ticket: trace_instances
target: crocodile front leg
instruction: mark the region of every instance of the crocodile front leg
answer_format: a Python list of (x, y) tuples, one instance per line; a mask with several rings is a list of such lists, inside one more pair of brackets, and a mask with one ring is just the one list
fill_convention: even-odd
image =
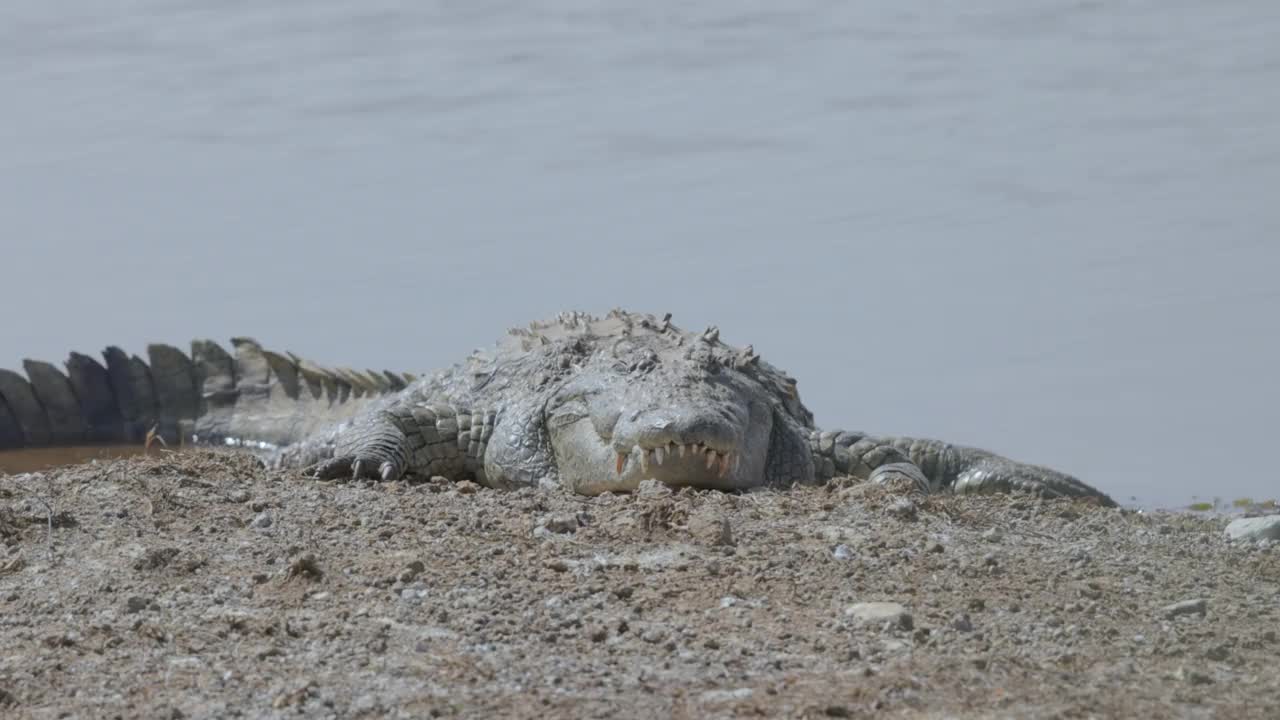
[(334, 479), (343, 477), (391, 480), (397, 479), (409, 471), (411, 451), (408, 432), (390, 410), (378, 409), (366, 412), (319, 438), (309, 439), (303, 443), (304, 453), (311, 456), (322, 454), (331, 456), (308, 468), (313, 476), (320, 479)]
[(384, 408), (372, 409), (335, 430), (328, 442), (332, 448), (332, 456), (314, 466), (313, 473), (319, 479), (343, 477), (395, 480), (407, 474), (426, 476), (443, 476), (453, 480), (473, 478), (483, 483), (485, 450), (493, 431), (495, 414), (491, 412), (472, 412), (468, 409), (445, 403), (432, 403), (406, 396)]

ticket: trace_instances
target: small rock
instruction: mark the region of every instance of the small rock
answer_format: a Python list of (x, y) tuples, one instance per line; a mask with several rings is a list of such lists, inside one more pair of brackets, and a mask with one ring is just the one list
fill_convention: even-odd
[(353, 700), (350, 707), (352, 714), (357, 716), (371, 714), (377, 714), (382, 708), (381, 701), (371, 693), (358, 696)]
[(711, 546), (730, 546), (735, 545), (731, 526), (728, 520), (722, 517), (695, 516), (689, 520), (689, 530), (692, 535), (703, 544)]
[(1205, 673), (1183, 667), (1179, 672), (1181, 679), (1192, 685), (1205, 685), (1213, 683), (1213, 679)]
[(642, 632), (641, 639), (645, 642), (655, 644), (659, 643), (666, 638), (666, 634), (664, 630), (659, 627), (651, 627)]
[(703, 692), (698, 698), (705, 703), (713, 703), (744, 700), (751, 697), (753, 693), (752, 688), (739, 688), (731, 690), (712, 690)]
[(887, 510), (888, 514), (899, 519), (909, 521), (917, 519), (918, 515), (918, 510), (915, 502), (908, 498), (900, 498), (893, 502)]
[(635, 492), (636, 495), (644, 496), (663, 495), (671, 495), (673, 491), (671, 487), (654, 479), (647, 479), (640, 482)]
[(833, 556), (837, 559), (842, 560), (846, 560), (853, 557), (853, 551), (845, 544), (838, 544), (833, 552)]
[(226, 499), (230, 502), (240, 504), (248, 502), (251, 498), (250, 494), (247, 490), (241, 489), (233, 489), (228, 494)]
[(150, 602), (145, 598), (137, 596), (132, 596), (127, 599), (125, 613), (130, 614), (137, 613), (146, 610)]
[(402, 582), (408, 583), (413, 581), (421, 573), (425, 570), (425, 565), (422, 561), (416, 560), (409, 563), (403, 571), (399, 574), (398, 579)]
[(576, 515), (564, 514), (546, 516), (540, 520), (538, 527), (545, 529), (548, 532), (558, 534), (570, 534), (576, 532), (579, 526), (579, 522)]
[(1266, 540), (1280, 541), (1280, 514), (1255, 517), (1239, 518), (1228, 524), (1224, 532), (1228, 539), (1233, 540), (1251, 541)]
[(913, 627), (913, 618), (909, 611), (901, 604), (890, 602), (868, 602), (849, 605), (845, 610), (845, 615), (850, 618), (857, 624), (863, 625), (880, 626), (888, 625), (910, 631)]
[(992, 527), (982, 533), (981, 536), (984, 540), (994, 543), (1000, 543), (1003, 539), (1003, 534), (997, 527)]
[(1165, 606), (1161, 609), (1161, 613), (1167, 620), (1181, 615), (1198, 614), (1202, 617), (1206, 616), (1207, 608), (1207, 600), (1200, 598), (1180, 602)]
[(319, 566), (316, 556), (312, 553), (307, 553), (292, 561), (286, 574), (290, 578), (302, 577), (311, 580), (319, 580), (323, 578), (324, 572)]
[(969, 616), (965, 613), (961, 613), (952, 620), (951, 627), (960, 632), (970, 632), (974, 630), (974, 627)]
[(468, 480), (465, 480), (455, 483), (455, 489), (459, 494), (467, 495), (476, 493), (481, 488), (478, 484)]
[(548, 560), (544, 564), (545, 567), (556, 572), (564, 572), (569, 569), (569, 565), (565, 560), (558, 558), (553, 558)]
[(1227, 660), (1230, 655), (1229, 647), (1225, 644), (1221, 644), (1211, 648), (1205, 653), (1205, 657), (1210, 660), (1217, 662), (1221, 662)]
[(262, 529), (270, 527), (273, 523), (273, 518), (270, 512), (265, 511), (260, 513), (252, 520), (250, 524), (252, 527)]
[(399, 593), (399, 598), (403, 601), (412, 603), (417, 602), (425, 598), (428, 593), (427, 588), (418, 582), (408, 587), (402, 589)]

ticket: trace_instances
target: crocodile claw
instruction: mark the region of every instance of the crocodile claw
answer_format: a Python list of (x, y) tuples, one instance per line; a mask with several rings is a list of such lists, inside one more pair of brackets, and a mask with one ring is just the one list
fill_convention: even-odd
[(365, 479), (389, 481), (398, 479), (402, 474), (401, 470), (393, 461), (385, 461), (379, 464), (376, 459), (365, 457), (339, 456), (320, 463), (309, 469), (309, 474), (316, 479), (329, 480), (348, 478), (355, 480)]

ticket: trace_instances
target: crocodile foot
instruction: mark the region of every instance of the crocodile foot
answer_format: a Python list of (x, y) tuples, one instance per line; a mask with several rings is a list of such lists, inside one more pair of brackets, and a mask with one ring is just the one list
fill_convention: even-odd
[(322, 462), (308, 469), (309, 474), (318, 479), (336, 479), (348, 476), (353, 480), (366, 479), (389, 481), (397, 478), (402, 473), (393, 461), (385, 460), (379, 463), (376, 458), (361, 457), (353, 455), (343, 455)]

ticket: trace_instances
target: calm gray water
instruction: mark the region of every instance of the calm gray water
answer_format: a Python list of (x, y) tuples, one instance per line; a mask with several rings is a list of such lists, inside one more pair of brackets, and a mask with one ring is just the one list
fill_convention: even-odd
[(118, 2), (9, 0), (0, 5), (0, 267), (0, 365), (15, 367), (25, 355), (59, 360), (69, 351), (246, 334), (326, 363), (421, 371), (449, 364), (512, 326), (566, 309), (671, 311), (680, 325), (718, 324), (726, 341), (747, 343), (799, 378), (802, 395), (824, 425), (943, 437), (1070, 470), (1121, 498), (1156, 504), (1280, 494), (1272, 442), (1280, 416), (1280, 5), (1273, 0), (1001, 0), (937, 3), (727, 0), (685, 2), (296, 0)]

